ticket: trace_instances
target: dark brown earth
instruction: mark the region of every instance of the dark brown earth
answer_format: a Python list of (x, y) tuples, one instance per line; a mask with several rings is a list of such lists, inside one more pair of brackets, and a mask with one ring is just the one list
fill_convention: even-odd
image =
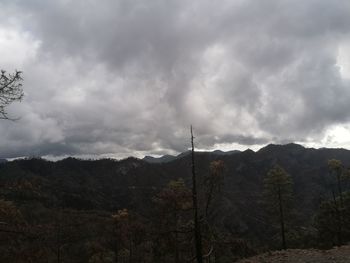
[(250, 258), (238, 261), (238, 263), (350, 263), (350, 245), (338, 247), (328, 250), (322, 250), (310, 249), (306, 250), (296, 249), (290, 249), (283, 251), (276, 251), (263, 254)]

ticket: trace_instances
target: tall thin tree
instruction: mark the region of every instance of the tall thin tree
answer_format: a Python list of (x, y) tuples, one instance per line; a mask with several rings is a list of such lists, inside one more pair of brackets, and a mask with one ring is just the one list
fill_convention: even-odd
[(197, 192), (196, 177), (195, 161), (194, 154), (194, 139), (192, 125), (191, 126), (191, 144), (192, 148), (191, 152), (192, 174), (192, 197), (194, 213), (194, 225), (195, 243), (196, 255), (197, 263), (203, 263), (202, 248), (202, 244), (201, 229), (199, 217)]
[(281, 237), (281, 245), (282, 249), (287, 249), (286, 232), (286, 222), (288, 219), (288, 214), (291, 210), (291, 202), (293, 198), (293, 194), (292, 185), (293, 184), (291, 176), (279, 165), (275, 165), (272, 169), (270, 169), (267, 175), (264, 179), (264, 193), (265, 205), (268, 210), (271, 217), (278, 214), (278, 221), (280, 225)]
[(339, 246), (343, 244), (343, 211), (344, 205), (342, 187), (341, 183), (344, 168), (342, 163), (340, 160), (334, 159), (330, 159), (332, 160), (328, 160), (328, 164), (330, 176), (332, 176), (336, 178), (336, 185), (338, 193), (340, 204), (337, 200), (336, 195), (333, 185), (331, 185), (331, 188), (333, 201), (335, 213), (335, 216), (337, 220), (337, 238), (338, 244)]

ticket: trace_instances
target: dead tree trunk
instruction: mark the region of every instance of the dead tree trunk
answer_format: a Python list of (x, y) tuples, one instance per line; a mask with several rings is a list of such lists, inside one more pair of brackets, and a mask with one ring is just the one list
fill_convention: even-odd
[(192, 126), (191, 127), (191, 143), (192, 149), (191, 153), (192, 161), (192, 195), (194, 214), (194, 225), (195, 243), (196, 255), (197, 263), (203, 263), (202, 250), (202, 246), (201, 233), (198, 209), (197, 191), (196, 178), (195, 168), (194, 151), (194, 140)]

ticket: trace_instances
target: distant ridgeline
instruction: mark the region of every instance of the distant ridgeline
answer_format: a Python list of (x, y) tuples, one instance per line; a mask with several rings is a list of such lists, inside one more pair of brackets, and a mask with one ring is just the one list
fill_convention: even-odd
[[(110, 159), (96, 160), (82, 160), (70, 158), (55, 162), (39, 159), (30, 159), (16, 160), (8, 162), (1, 160), (0, 171), (0, 205), (6, 206), (11, 216), (10, 220), (5, 212), (0, 212), (0, 230), (11, 228), (12, 234), (1, 240), (0, 245), (1, 262), (12, 262), (11, 254), (5, 257), (10, 245), (15, 252), (19, 238), (22, 245), (28, 242), (27, 253), (49, 243), (56, 249), (46, 249), (44, 258), (67, 257), (77, 260), (68, 262), (90, 262), (93, 253), (102, 253), (105, 258), (127, 254), (133, 251), (127, 244), (132, 243), (138, 253), (147, 246), (141, 239), (150, 239), (156, 230), (152, 228), (153, 220), (161, 220), (155, 214), (166, 209), (161, 205), (159, 194), (170, 182), (182, 178), (185, 185), (172, 183), (171, 187), (191, 187), (191, 172), (189, 151), (176, 156), (168, 155), (158, 158), (148, 156), (143, 159), (129, 158), (118, 161)], [(215, 231), (221, 231), (219, 237), (226, 241), (221, 244), (230, 244), (230, 251), (237, 251), (238, 256), (244, 256), (274, 245), (279, 237), (272, 234), (278, 231), (278, 226), (274, 226), (266, 217), (262, 202), (264, 177), (273, 166), (277, 164), (283, 167), (293, 180), (293, 185), (296, 220), (293, 224), (299, 228), (289, 235), (301, 235), (298, 230), (306, 228), (308, 233), (289, 242), (290, 246), (309, 246), (308, 242), (317, 234), (313, 219), (322, 201), (333, 199), (330, 189), (332, 182), (329, 175), (328, 159), (339, 159), (345, 167), (350, 167), (350, 151), (342, 149), (319, 149), (305, 148), (296, 144), (269, 145), (256, 152), (251, 150), (227, 152), (198, 152), (195, 156), (197, 174), (199, 178), (199, 192), (205, 192), (202, 187), (210, 174), (209, 165), (216, 160), (223, 160), (224, 170), (221, 185), (212, 206), (207, 221), (215, 223)], [(141, 218), (139, 233), (145, 233), (140, 240), (127, 241), (128, 236), (123, 234), (122, 223), (115, 224), (113, 220), (124, 222), (123, 217), (134, 220)], [(169, 240), (169, 254), (158, 255), (165, 260), (173, 254), (173, 240)], [(121, 250), (116, 251), (112, 241), (118, 235)], [(186, 255), (186, 247), (182, 244), (175, 250), (182, 255)], [(176, 222), (169, 225), (181, 223), (188, 217), (184, 214), (178, 217)], [(124, 212), (111, 218), (118, 211), (129, 211), (128, 218)], [(349, 185), (343, 184), (343, 191), (348, 190)], [(138, 262), (136, 254), (129, 257), (135, 257), (134, 262)], [(23, 230), (23, 226), (34, 229)], [(128, 228), (133, 224), (127, 223)], [(20, 217), (14, 216), (18, 212)]]
[[(143, 160), (150, 163), (164, 163), (169, 162), (186, 157), (187, 156), (192, 152), (188, 151), (185, 151), (187, 152), (180, 153), (180, 154), (176, 156), (170, 155), (164, 155), (160, 157), (145, 156), (142, 160)], [(216, 150), (212, 152), (197, 152), (200, 154), (206, 153), (220, 156), (221, 155), (230, 155), (236, 153), (240, 153), (240, 151), (236, 150), (229, 151), (225, 152), (220, 150)]]

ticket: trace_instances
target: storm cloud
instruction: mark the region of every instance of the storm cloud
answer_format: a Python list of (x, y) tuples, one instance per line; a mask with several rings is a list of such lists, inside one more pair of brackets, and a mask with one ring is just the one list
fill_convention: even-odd
[(269, 143), (297, 142), (322, 146), (325, 141), (331, 143), (334, 138), (326, 135), (329, 130), (338, 126), (347, 127), (350, 120), (350, 2), (346, 0), (314, 0), (310, 1), (294, 0), (236, 0), (224, 1), (192, 0), (145, 1), (137, 0), (74, 0), (41, 1), (37, 0), (0, 0), (0, 67), (8, 70), (21, 69), (24, 73), (24, 88), (26, 96), (23, 102), (14, 104), (8, 109), (11, 116), (21, 117), (17, 122), (0, 121), (0, 156), (7, 157), (52, 155), (57, 156), (75, 155), (123, 157), (129, 155), (174, 153), (184, 151), (189, 145), (189, 125), (194, 125), (197, 146), (202, 149), (212, 149), (221, 145), (239, 145), (247, 147)]

